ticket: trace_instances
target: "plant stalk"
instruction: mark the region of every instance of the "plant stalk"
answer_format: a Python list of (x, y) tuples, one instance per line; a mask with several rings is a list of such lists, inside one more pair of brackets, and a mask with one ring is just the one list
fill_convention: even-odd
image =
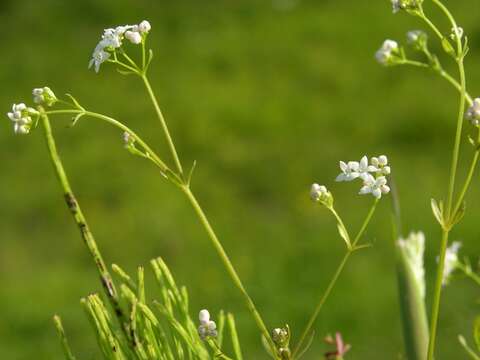
[(125, 335), (128, 340), (128, 335), (126, 319), (124, 312), (120, 305), (118, 294), (111, 276), (99, 250), (95, 239), (90, 229), (78, 202), (73, 192), (57, 150), (50, 123), (47, 115), (42, 108), (41, 115), (41, 119), (50, 156), (57, 178), (63, 190), (66, 204), (77, 226), (91, 256), (95, 263), (106, 295), (120, 323)]
[[(312, 330), (314, 324), (322, 308), (332, 291), (345, 267), (346, 264), (351, 255), (358, 249), (355, 248), (374, 214), (378, 200), (377, 198), (368, 213), (359, 231), (355, 237), (350, 247), (345, 254), (336, 270), (325, 291), (316, 306), (314, 311), (307, 324), (293, 352), (292, 358), (295, 359), (295, 357), (301, 350), (303, 344)], [(338, 221), (339, 216), (336, 212), (332, 212)], [(343, 220), (339, 222), (343, 225)]]

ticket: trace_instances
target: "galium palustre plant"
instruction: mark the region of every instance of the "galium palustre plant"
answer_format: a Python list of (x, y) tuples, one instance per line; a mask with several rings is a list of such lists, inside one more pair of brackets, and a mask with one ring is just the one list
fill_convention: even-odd
[[(132, 278), (116, 265), (112, 267), (116, 280), (103, 258), (97, 242), (70, 184), (56, 147), (50, 120), (54, 117), (70, 117), (72, 127), (79, 121), (94, 119), (109, 123), (119, 131), (125, 148), (131, 154), (148, 161), (157, 168), (161, 176), (187, 198), (219, 258), (256, 324), (266, 351), (274, 359), (297, 359), (304, 355), (315, 338), (313, 328), (320, 313), (352, 255), (371, 245), (362, 239), (380, 201), (391, 192), (388, 180), (394, 175), (387, 156), (362, 157), (359, 161), (340, 162), (340, 173), (336, 178), (337, 182), (357, 181), (361, 184), (358, 194), (372, 196), (372, 205), (360, 227), (355, 233), (346, 225), (336, 208), (333, 194), (325, 185), (313, 184), (310, 190), (311, 199), (329, 212), (336, 220), (339, 236), (345, 244), (345, 253), (302, 332), (292, 331), (287, 324), (274, 328), (267, 326), (207, 217), (191, 186), (195, 163), (188, 168), (182, 161), (148, 77), (148, 69), (152, 65), (153, 51), (147, 47), (151, 24), (145, 20), (137, 25), (127, 25), (106, 29), (94, 50), (89, 66), (97, 72), (106, 65), (114, 66), (119, 73), (135, 77), (141, 81), (151, 102), (169, 151), (169, 156), (161, 156), (136, 132), (117, 119), (89, 110), (70, 94), (60, 100), (49, 87), (34, 88), (33, 95), (34, 108), (21, 103), (14, 105), (8, 115), (17, 134), (29, 134), (38, 127), (42, 127), (52, 162), (67, 205), (98, 271), (107, 304), (99, 294), (90, 295), (81, 301), (97, 337), (98, 345), (105, 359), (243, 359), (242, 353), (233, 315), (221, 313), (214, 317), (205, 309), (199, 311), (198, 320), (191, 317), (186, 287), (178, 287), (166, 264), (159, 258), (152, 260), (151, 265), (159, 286), (160, 300), (150, 300), (146, 294), (143, 267), (139, 268), (136, 277)], [(459, 105), (447, 192), (443, 200), (431, 200), (432, 211), (442, 231), (435, 287), (429, 325), (426, 310), (425, 272), (423, 258), (426, 243), (424, 233), (412, 233), (404, 239), (398, 220), (394, 229), (402, 320), (404, 325), (405, 351), (409, 359), (433, 360), (442, 288), (448, 283), (454, 270), (459, 270), (479, 284), (479, 277), (468, 261), (462, 262), (458, 259), (459, 244), (454, 242), (448, 247), (451, 230), (462, 220), (465, 213), (465, 200), (480, 156), (480, 98), (475, 99), (467, 93), (464, 60), (468, 52), (468, 38), (444, 4), (438, 0), (392, 0), (393, 12), (403, 12), (418, 18), (438, 39), (446, 56), (457, 64), (459, 79), (447, 72), (442, 65), (440, 56), (431, 51), (427, 32), (418, 29), (407, 33), (407, 44), (421, 59), (408, 57), (405, 49), (394, 40), (386, 40), (374, 56), (384, 66), (406, 65), (429, 70), (447, 80), (459, 92)], [(465, 140), (472, 145), (472, 160), (461, 187), (457, 186), (460, 149)], [(350, 349), (338, 332), (334, 337), (327, 337), (326, 342), (335, 348), (323, 354), (326, 359), (343, 359)], [(448, 31), (441, 31), (427, 15), (424, 8), (427, 4), (437, 7), (450, 23)], [(55, 321), (66, 358), (71, 360), (76, 358), (70, 348), (60, 317), (56, 316)], [(459, 341), (473, 359), (479, 358), (462, 336)], [(233, 353), (226, 355), (223, 345), (228, 338)], [(464, 123), (468, 125), (468, 135), (464, 136)], [(475, 334), (480, 334), (480, 325), (475, 325)], [(480, 336), (476, 336), (478, 347)]]

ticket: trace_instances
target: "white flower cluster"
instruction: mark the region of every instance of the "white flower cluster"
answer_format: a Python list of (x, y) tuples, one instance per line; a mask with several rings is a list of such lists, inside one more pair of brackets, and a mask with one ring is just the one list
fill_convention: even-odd
[(425, 278), (424, 261), (425, 241), (425, 237), (422, 231), (417, 233), (411, 232), (406, 239), (400, 238), (397, 243), (399, 247), (406, 257), (407, 263), (411, 270), (419, 287), (422, 298), (425, 298)]
[(461, 247), (461, 242), (453, 242), (451, 246), (447, 248), (445, 258), (444, 268), (442, 280), (442, 283), (444, 286), (447, 285), (453, 272), (457, 267), (459, 263), (458, 252)]
[(328, 207), (332, 206), (333, 202), (333, 198), (331, 193), (329, 192), (325, 186), (315, 183), (311, 185), (310, 195), (311, 199), (316, 202), (319, 202)]
[(118, 26), (115, 28), (111, 28), (105, 29), (102, 38), (95, 48), (89, 64), (89, 68), (94, 67), (96, 72), (98, 73), (101, 64), (109, 59), (112, 51), (122, 46), (123, 39), (125, 38), (134, 44), (140, 44), (151, 29), (150, 23), (146, 20), (137, 25), (128, 25)]
[(467, 109), (466, 116), (467, 120), (468, 120), (475, 126), (480, 126), (480, 98), (476, 98), (473, 102), (472, 106)]
[(392, 7), (393, 13), (397, 13), (401, 10), (419, 10), (420, 6), (423, 1), (424, 0), (391, 0)]
[(359, 194), (372, 194), (375, 198), (380, 199), (382, 195), (390, 192), (390, 188), (387, 184), (386, 176), (391, 173), (391, 169), (388, 163), (388, 158), (384, 155), (377, 157), (371, 157), (370, 164), (366, 155), (359, 162), (355, 161), (350, 161), (347, 163), (340, 161), (340, 168), (342, 172), (337, 176), (336, 180), (337, 182), (354, 180), (358, 178), (363, 180), (363, 186), (360, 190)]
[(32, 93), (33, 95), (33, 101), (37, 104), (46, 104), (47, 106), (51, 106), (58, 100), (52, 90), (48, 87), (44, 87), (42, 88), (37, 88), (33, 89)]
[(426, 47), (428, 38), (427, 34), (423, 31), (419, 30), (413, 30), (408, 32), (407, 33), (407, 43), (417, 49), (420, 50), (424, 49)]
[[(28, 134), (30, 131), (34, 123), (34, 120), (38, 120), (39, 112), (33, 108), (26, 106), (23, 102), (18, 104), (13, 104), (12, 111), (7, 113), (7, 115), (14, 125), (14, 132), (17, 134)], [(31, 118), (34, 117), (34, 119)]]
[(209, 310), (204, 309), (199, 312), (199, 317), (200, 325), (198, 328), (198, 332), (201, 339), (204, 340), (209, 337), (216, 337), (217, 335), (216, 324), (214, 321), (210, 320), (210, 315), (208, 311)]
[(451, 30), (450, 38), (453, 40), (459, 39), (463, 39), (462, 38), (464, 34), (464, 31), (462, 27), (456, 26), (458, 27), (452, 27)]
[(385, 40), (380, 49), (376, 51), (375, 57), (377, 61), (381, 64), (385, 66), (394, 64), (397, 55), (400, 55), (400, 49), (396, 41), (387, 39)]

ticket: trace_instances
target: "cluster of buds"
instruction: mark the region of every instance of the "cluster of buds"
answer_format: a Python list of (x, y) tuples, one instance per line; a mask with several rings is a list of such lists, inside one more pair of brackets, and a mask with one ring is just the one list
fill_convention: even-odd
[(101, 64), (109, 59), (112, 53), (122, 46), (123, 39), (125, 38), (134, 44), (140, 44), (149, 32), (151, 28), (150, 24), (146, 19), (137, 25), (126, 25), (105, 29), (102, 38), (93, 51), (92, 58), (89, 64), (89, 68), (94, 67), (96, 72), (98, 72)]
[(37, 88), (33, 89), (32, 93), (33, 95), (33, 101), (37, 104), (42, 105), (44, 104), (48, 106), (52, 106), (54, 103), (58, 101), (58, 100), (52, 90), (48, 87), (45, 87), (41, 88)]
[(458, 252), (462, 244), (459, 242), (453, 242), (451, 246), (447, 248), (445, 256), (444, 270), (443, 272), (442, 283), (444, 286), (447, 285), (451, 277), (451, 275), (460, 263), (458, 257)]
[(375, 58), (380, 64), (385, 66), (394, 65), (400, 60), (402, 59), (402, 53), (397, 41), (386, 39), (379, 50), (375, 54)]
[(467, 109), (466, 113), (466, 119), (470, 121), (472, 125), (476, 126), (480, 126), (480, 98), (477, 98), (473, 100), (473, 102), (472, 106)]
[(210, 313), (205, 309), (204, 309), (199, 312), (199, 320), (200, 324), (198, 328), (198, 333), (201, 339), (204, 340), (210, 337), (216, 337), (217, 335), (216, 324), (214, 321), (210, 320)]
[(13, 104), (12, 111), (7, 113), (7, 115), (14, 125), (14, 132), (17, 134), (28, 134), (32, 128), (38, 120), (39, 116), (39, 112), (33, 108), (26, 106), (23, 102), (18, 104)]
[(407, 262), (408, 266), (413, 274), (416, 282), (420, 291), (421, 297), (425, 299), (425, 276), (424, 263), (425, 241), (425, 237), (422, 231), (416, 233), (412, 232), (406, 239), (400, 238), (397, 243), (397, 245), (404, 255)]
[(388, 158), (384, 155), (377, 157), (372, 157), (369, 164), (367, 156), (363, 156), (359, 162), (355, 161), (344, 162), (340, 160), (340, 166), (341, 172), (336, 179), (337, 182), (350, 181), (357, 179), (361, 179), (363, 181), (363, 185), (359, 193), (360, 195), (368, 194), (372, 194), (375, 198), (380, 199), (382, 195), (390, 192), (390, 188), (387, 184), (387, 180), (386, 176), (391, 173), (391, 169), (388, 163)]
[(393, 13), (396, 13), (402, 10), (411, 12), (413, 11), (417, 11), (421, 9), (421, 5), (423, 2), (423, 0), (391, 0), (392, 7)]
[(407, 43), (413, 47), (415, 49), (421, 51), (425, 50), (427, 47), (428, 36), (427, 35), (424, 31), (418, 30), (412, 30), (407, 33)]
[(315, 183), (311, 185), (310, 195), (311, 199), (316, 202), (320, 202), (323, 205), (330, 208), (333, 204), (333, 197), (331, 193), (329, 192), (325, 186)]
[(291, 353), (289, 348), (289, 344), (291, 335), (290, 333), (290, 329), (288, 325), (286, 325), (285, 328), (275, 328), (272, 332), (272, 339), (281, 358), (282, 359), (291, 359)]

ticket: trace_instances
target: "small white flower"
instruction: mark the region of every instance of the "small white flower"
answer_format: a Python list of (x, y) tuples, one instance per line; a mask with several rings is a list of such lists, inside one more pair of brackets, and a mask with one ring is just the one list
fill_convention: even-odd
[(442, 283), (444, 286), (448, 284), (450, 277), (452, 273), (457, 267), (459, 263), (458, 256), (458, 252), (461, 246), (461, 242), (453, 242), (451, 246), (447, 248), (445, 256), (444, 270), (443, 272)]
[(359, 194), (363, 195), (366, 194), (372, 194), (375, 198), (380, 199), (382, 194), (386, 194), (390, 192), (390, 189), (384, 176), (381, 176), (377, 178), (373, 177), (370, 173), (364, 180), (363, 186), (360, 190)]
[(421, 294), (422, 298), (425, 298), (425, 278), (424, 261), (425, 241), (425, 237), (422, 231), (417, 233), (411, 232), (406, 239), (400, 238), (397, 243), (399, 247), (406, 257), (407, 263), (413, 273)]
[(462, 27), (457, 26), (456, 28), (452, 26), (450, 38), (453, 40), (459, 39), (463, 39), (462, 38), (464, 34), (464, 31)]
[(216, 337), (217, 335), (216, 324), (214, 321), (210, 320), (210, 315), (208, 311), (209, 310), (204, 309), (199, 312), (199, 317), (200, 325), (198, 328), (198, 332), (201, 339), (204, 340), (209, 337)]
[(139, 32), (131, 31), (130, 30), (125, 32), (125, 38), (129, 40), (131, 43), (136, 44), (140, 44), (142, 40), (142, 37)]
[(385, 40), (380, 49), (376, 52), (375, 57), (378, 62), (383, 65), (389, 65), (393, 64), (394, 56), (395, 55), (399, 53), (399, 48), (398, 43), (392, 40)]
[(412, 30), (407, 33), (407, 43), (415, 48), (415, 49), (420, 50), (424, 49), (426, 46), (427, 41), (428, 37), (426, 33), (420, 30)]
[(32, 90), (33, 100), (36, 104), (46, 104), (47, 106), (51, 106), (58, 100), (52, 90), (48, 87), (44, 87), (42, 88), (36, 88)]
[(139, 29), (140, 33), (148, 33), (151, 29), (151, 25), (147, 20), (143, 20), (138, 26), (138, 31)]
[(360, 161), (358, 171), (360, 175), (359, 177), (363, 179), (367, 178), (370, 172), (374, 172), (378, 171), (377, 167), (372, 164), (373, 165), (369, 165), (367, 156), (363, 156)]
[(466, 113), (466, 119), (470, 121), (474, 126), (480, 126), (480, 98), (476, 98), (473, 102), (472, 106), (468, 108), (467, 112)]
[(32, 116), (38, 117), (39, 114), (38, 111), (30, 107), (28, 107), (23, 103), (18, 104), (13, 104), (12, 111), (7, 113), (7, 115), (14, 125), (14, 132), (17, 134), (28, 134), (33, 124)]
[(392, 6), (392, 10), (394, 14), (401, 10), (402, 9), (401, 4), (401, 0), (391, 0)]
[(89, 64), (90, 69), (93, 65), (96, 73), (98, 73), (100, 68), (101, 64), (108, 60), (110, 57), (110, 53), (104, 51), (104, 48), (100, 47), (98, 47), (98, 45), (93, 54)]
[(370, 161), (371, 161), (372, 166), (376, 169), (372, 172), (376, 172), (381, 175), (390, 175), (391, 171), (390, 165), (389, 167), (388, 164), (388, 158), (384, 155), (382, 155), (378, 157), (372, 157)]
[(360, 172), (359, 171), (360, 165), (358, 162), (354, 161), (350, 161), (346, 163), (340, 160), (339, 165), (342, 172), (336, 177), (336, 181), (338, 182), (345, 181), (351, 181), (359, 177), (360, 176)]

